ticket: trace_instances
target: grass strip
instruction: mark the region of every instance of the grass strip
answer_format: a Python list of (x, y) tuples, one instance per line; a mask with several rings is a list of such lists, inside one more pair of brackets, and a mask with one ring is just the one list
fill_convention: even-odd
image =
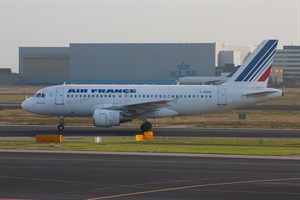
[(68, 151), (72, 150), (87, 151), (103, 151), (126, 152), (148, 152), (171, 153), (182, 153), (215, 154), (255, 155), (293, 155), (300, 154), (300, 140), (286, 139), (243, 139), (203, 138), (192, 138), (188, 139), (176, 138), (158, 138), (151, 141), (147, 141), (140, 143), (135, 142), (133, 137), (128, 137), (126, 138), (103, 138), (103, 142), (99, 144), (94, 143), (94, 138), (80, 138), (64, 139), (62, 144), (35, 143), (34, 138), (18, 140), (1, 140), (0, 143), (2, 149), (36, 149), (59, 150), (64, 150)]

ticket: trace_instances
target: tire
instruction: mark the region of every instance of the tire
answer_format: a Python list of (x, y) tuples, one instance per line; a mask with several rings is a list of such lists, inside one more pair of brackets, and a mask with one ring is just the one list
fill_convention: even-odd
[(151, 128), (151, 123), (147, 122), (145, 123), (143, 123), (140, 128), (142, 132), (146, 132), (150, 130)]
[(149, 128), (150, 131), (152, 128), (152, 124), (151, 123), (147, 121), (146, 123), (148, 124)]

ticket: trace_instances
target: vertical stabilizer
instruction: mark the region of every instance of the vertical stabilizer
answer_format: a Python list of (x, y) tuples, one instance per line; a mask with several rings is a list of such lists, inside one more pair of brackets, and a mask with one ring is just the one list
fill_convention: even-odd
[(278, 40), (269, 39), (271, 40), (265, 40), (261, 42), (261, 43), (255, 50), (244, 62), (241, 66), (233, 75), (230, 79), (222, 85), (239, 85), (247, 87), (267, 87), (268, 79), (271, 72), (275, 51), (278, 43)]

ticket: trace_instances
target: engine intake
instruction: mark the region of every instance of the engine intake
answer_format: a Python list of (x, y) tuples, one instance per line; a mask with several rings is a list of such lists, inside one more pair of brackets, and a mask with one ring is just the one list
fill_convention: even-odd
[(104, 127), (119, 126), (120, 124), (121, 123), (129, 121), (132, 121), (132, 117), (124, 114), (119, 111), (112, 110), (96, 109), (93, 114), (93, 121), (95, 126), (100, 127)]

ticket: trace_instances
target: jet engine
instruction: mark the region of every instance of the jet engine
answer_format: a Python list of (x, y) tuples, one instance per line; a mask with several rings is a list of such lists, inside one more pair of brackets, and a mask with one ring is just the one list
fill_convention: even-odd
[(123, 122), (132, 121), (132, 117), (124, 114), (124, 113), (121, 112), (116, 110), (112, 110), (96, 109), (93, 114), (93, 121), (95, 126), (100, 127), (105, 127), (118, 126)]

